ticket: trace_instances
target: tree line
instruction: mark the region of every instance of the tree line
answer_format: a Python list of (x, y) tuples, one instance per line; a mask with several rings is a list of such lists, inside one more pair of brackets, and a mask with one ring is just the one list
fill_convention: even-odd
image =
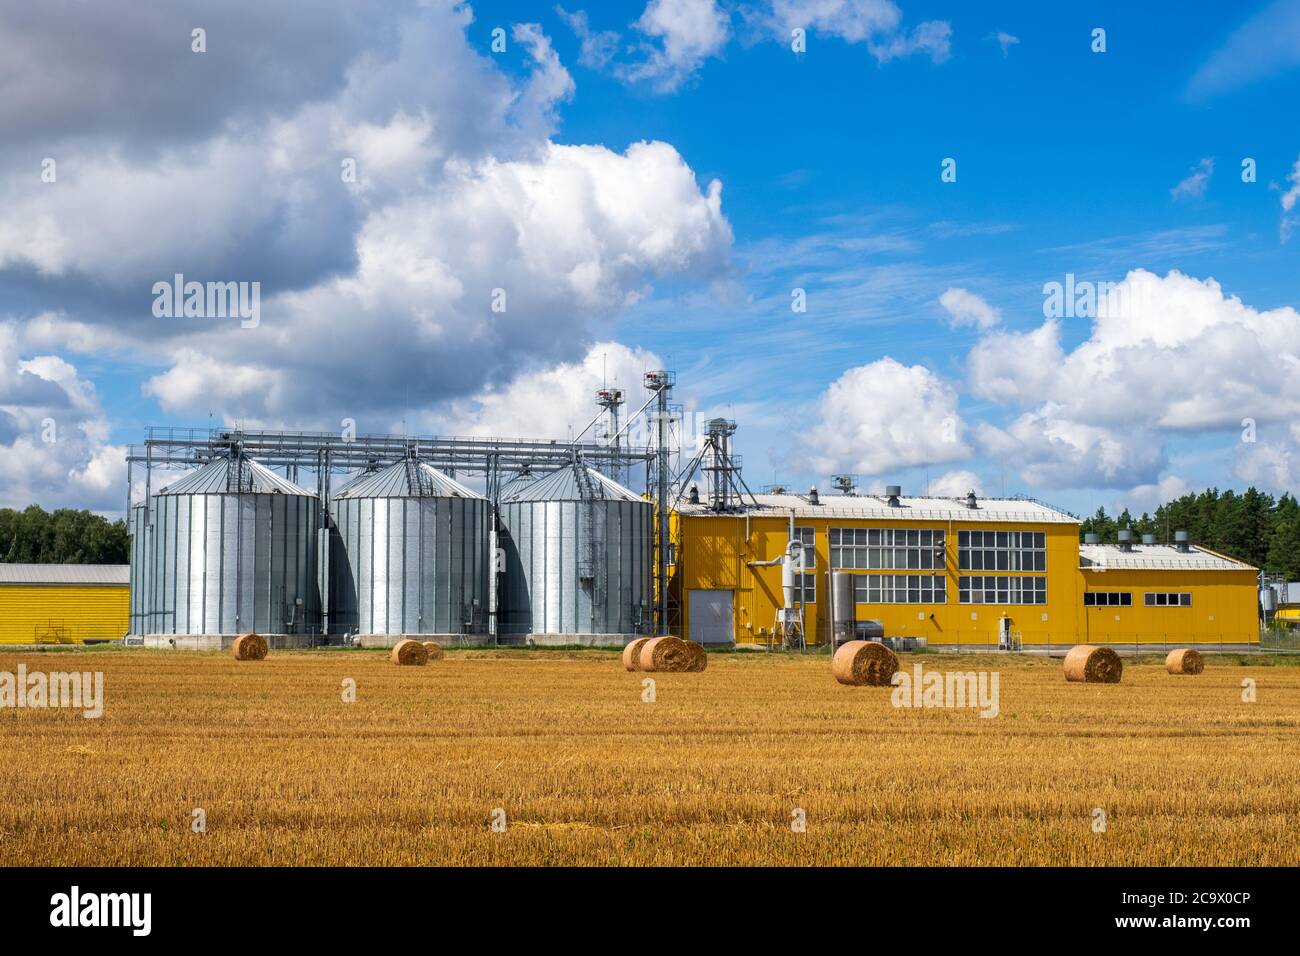
[(1290, 581), (1300, 580), (1300, 503), (1288, 492), (1277, 499), (1252, 487), (1241, 493), (1211, 489), (1186, 495), (1161, 505), (1154, 513), (1134, 517), (1127, 509), (1113, 518), (1102, 508), (1081, 523), (1080, 535), (1095, 533), (1103, 543), (1115, 543), (1119, 529), (1129, 528), (1138, 542), (1141, 534), (1155, 534), (1157, 542), (1172, 544), (1175, 530), (1186, 530), (1193, 543), (1246, 562), (1271, 574), (1283, 575)]
[(74, 564), (125, 564), (129, 562), (129, 536), (124, 520), (110, 521), (87, 510), (61, 509), (48, 512), (33, 504), (24, 510), (0, 509), (0, 563)]

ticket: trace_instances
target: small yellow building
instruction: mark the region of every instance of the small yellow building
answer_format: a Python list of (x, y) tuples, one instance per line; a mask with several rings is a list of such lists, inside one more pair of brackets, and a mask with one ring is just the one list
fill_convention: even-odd
[[(796, 631), (809, 646), (829, 642), (832, 629), (829, 595), (837, 571), (851, 577), (840, 583), (840, 595), (852, 594), (852, 619), (880, 622), (886, 636), (921, 638), (930, 646), (965, 645), (1045, 647), (1082, 643), (1236, 645), (1258, 642), (1256, 569), (1205, 549), (1148, 543), (1127, 545), (1079, 545), (1079, 519), (1035, 500), (858, 495), (817, 495), (759, 494), (741, 510), (720, 511), (694, 500), (679, 505), (675, 518), (670, 588), (678, 611), (675, 631), (707, 644), (780, 644)], [(783, 580), (787, 552), (799, 556), (803, 569)]]
[(77, 643), (96, 640), (121, 639), (128, 631), (129, 607), (129, 569), (127, 565), (76, 565), (0, 564), (0, 644)]

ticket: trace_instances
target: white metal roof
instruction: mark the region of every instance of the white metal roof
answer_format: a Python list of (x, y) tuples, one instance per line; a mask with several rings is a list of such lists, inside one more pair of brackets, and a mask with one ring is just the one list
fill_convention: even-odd
[(1080, 546), (1080, 567), (1086, 570), (1102, 571), (1106, 569), (1191, 570), (1256, 570), (1248, 564), (1192, 545), (1187, 553), (1169, 545), (1147, 545), (1134, 543), (1131, 551), (1124, 551), (1116, 544), (1084, 544)]
[(478, 499), (482, 497), (444, 473), (423, 462), (402, 460), (376, 473), (364, 474), (349, 482), (335, 497), (340, 499), (363, 498), (419, 497), (450, 497)]
[(502, 502), (541, 501), (585, 501), (590, 499), (603, 500), (642, 501), (641, 497), (634, 492), (581, 462), (576, 462), (526, 483), (520, 483), (502, 496)]
[(246, 493), (272, 493), (312, 497), (311, 493), (275, 473), (265, 466), (251, 459), (217, 458), (159, 490), (157, 495), (184, 495)]
[[(820, 504), (812, 505), (807, 496), (791, 494), (757, 494), (758, 509), (750, 505), (747, 510), (753, 516), (768, 512), (786, 516), (793, 510), (797, 518), (834, 518), (885, 519), (899, 521), (946, 521), (1045, 524), (1079, 524), (1078, 518), (1036, 500), (1027, 498), (980, 498), (975, 509), (969, 508), (965, 497), (958, 498), (915, 496), (900, 496), (898, 506), (890, 506), (888, 497), (862, 494), (854, 495), (829, 494), (820, 496)], [(690, 504), (684, 499), (677, 506), (681, 514), (707, 516), (715, 514), (704, 499), (700, 504)]]
[(26, 563), (0, 563), (0, 585), (71, 585), (124, 586), (129, 584), (129, 565), (30, 564)]

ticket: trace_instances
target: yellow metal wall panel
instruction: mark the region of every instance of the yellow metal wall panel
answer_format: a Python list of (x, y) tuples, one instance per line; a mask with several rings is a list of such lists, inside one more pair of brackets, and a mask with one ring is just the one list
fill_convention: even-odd
[[(808, 643), (820, 643), (828, 639), (820, 612), (829, 584), (829, 528), (925, 528), (945, 531), (947, 603), (943, 604), (857, 604), (856, 618), (880, 620), (890, 636), (924, 637), (932, 644), (997, 644), (1002, 618), (1025, 645), (1070, 645), (1089, 640), (1106, 643), (1247, 643), (1256, 641), (1256, 574), (1250, 570), (1218, 571), (1131, 570), (1081, 571), (1077, 525), (946, 521), (798, 517), (794, 524), (815, 529), (817, 600), (804, 608)], [(780, 566), (752, 568), (746, 562), (770, 560), (784, 553), (790, 529), (789, 516), (736, 516), (680, 515), (677, 525), (679, 555), (676, 580), (683, 594), (693, 588), (735, 588), (735, 633), (738, 643), (767, 643), (782, 601)], [(958, 533), (962, 530), (1043, 532), (1045, 536), (1047, 604), (959, 604), (958, 577), (982, 572), (962, 572), (958, 567)], [(1132, 608), (1084, 608), (1084, 589), (1133, 590)], [(1142, 595), (1147, 591), (1192, 591), (1192, 608), (1145, 608)], [(689, 633), (688, 609), (683, 605), (683, 633)]]
[[(1255, 571), (1145, 570), (1083, 570), (1081, 576), (1089, 590), (1131, 592), (1132, 607), (1085, 607), (1081, 629), (1082, 639), (1104, 643), (1250, 643), (1258, 640), (1257, 577)], [(1145, 603), (1146, 592), (1191, 593), (1191, 606), (1148, 607)]]
[(128, 586), (24, 585), (2, 585), (0, 589), (0, 644), (29, 643), (80, 643), (87, 639), (111, 638), (120, 639), (127, 633), (129, 622), (129, 590)]

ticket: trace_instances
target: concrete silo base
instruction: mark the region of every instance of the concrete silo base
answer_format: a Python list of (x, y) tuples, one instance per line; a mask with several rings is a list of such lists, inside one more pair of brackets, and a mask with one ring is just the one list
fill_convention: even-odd
[[(143, 636), (143, 646), (150, 648), (209, 651), (230, 649), (238, 634), (148, 634)], [(318, 636), (295, 634), (263, 634), (259, 632), (272, 650), (302, 649), (320, 645), (322, 639)]]
[(505, 634), (494, 637), (489, 634), (362, 634), (355, 638), (363, 648), (391, 648), (400, 640), (434, 641), (446, 647), (570, 647), (574, 646), (621, 649), (628, 643), (646, 635), (632, 634), (601, 634), (544, 633), (540, 634)]
[(391, 648), (400, 641), (408, 639), (422, 642), (432, 641), (444, 646), (468, 646), (473, 647), (492, 646), (493, 636), (485, 634), (448, 634), (428, 633), (426, 634), (361, 634), (354, 637), (362, 648)]
[(571, 633), (542, 633), (525, 635), (522, 642), (530, 646), (578, 646), (597, 648), (610, 648), (621, 649), (632, 641), (644, 636), (635, 634)]

